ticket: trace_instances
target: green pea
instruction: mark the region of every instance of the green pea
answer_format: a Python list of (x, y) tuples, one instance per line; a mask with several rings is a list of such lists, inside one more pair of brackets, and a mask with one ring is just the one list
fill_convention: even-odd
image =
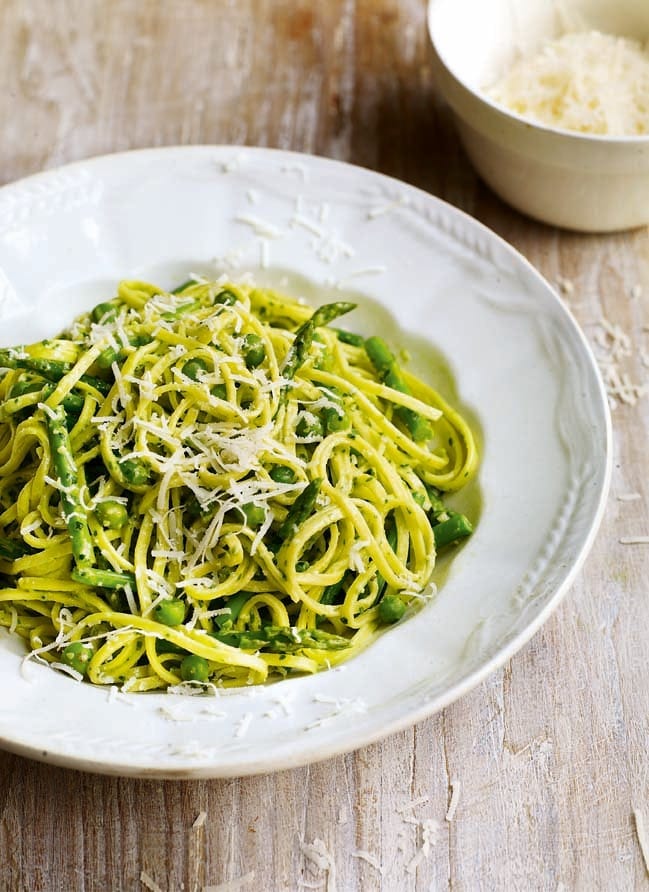
[(170, 598), (161, 602), (154, 610), (154, 614), (158, 622), (164, 625), (171, 626), (178, 626), (184, 621), (186, 609), (185, 604), (181, 599)]
[(88, 665), (93, 655), (93, 650), (91, 646), (79, 641), (70, 644), (64, 649), (61, 655), (62, 662), (83, 675), (87, 674)]
[(307, 572), (310, 566), (309, 561), (301, 560), (296, 562), (295, 568), (297, 572), (302, 573)]
[(269, 470), (269, 475), (272, 480), (276, 482), (289, 484), (295, 482), (295, 473), (292, 468), (284, 465), (275, 465)]
[(111, 367), (113, 363), (119, 359), (119, 352), (112, 347), (107, 347), (97, 358), (96, 362), (99, 367), (103, 369), (107, 369)]
[(118, 307), (116, 304), (109, 302), (102, 302), (94, 307), (91, 312), (91, 318), (93, 322), (98, 323), (102, 322), (107, 323), (115, 320), (118, 314)]
[(242, 506), (242, 510), (245, 516), (247, 525), (252, 528), (258, 528), (264, 522), (266, 515), (265, 509), (261, 506), (256, 505), (252, 503), (247, 503)]
[(99, 502), (95, 510), (97, 518), (104, 528), (116, 530), (125, 526), (128, 521), (128, 512), (126, 506), (119, 502), (114, 500)]
[(127, 482), (137, 486), (145, 484), (149, 479), (150, 474), (149, 469), (142, 461), (131, 459), (125, 459), (120, 462), (119, 466), (124, 477)]
[(191, 358), (182, 366), (182, 373), (186, 376), (195, 381), (197, 381), (201, 374), (207, 371), (208, 367), (205, 361), (199, 357)]
[(243, 353), (246, 365), (250, 369), (258, 367), (264, 360), (266, 355), (266, 351), (261, 337), (256, 334), (252, 333), (245, 336), (243, 344)]
[(302, 415), (299, 419), (296, 426), (296, 436), (304, 438), (309, 437), (321, 437), (324, 432), (322, 421), (318, 416), (310, 415)]
[(223, 289), (218, 294), (215, 299), (215, 303), (225, 305), (231, 305), (235, 304), (238, 300), (237, 296), (229, 289)]
[(192, 654), (190, 654), (182, 660), (180, 667), (181, 678), (186, 681), (193, 681), (204, 682), (208, 680), (209, 676), (209, 665), (207, 660), (202, 657)]
[(402, 600), (396, 595), (386, 595), (380, 603), (378, 611), (380, 620), (386, 624), (391, 624), (395, 623), (402, 618), (406, 610), (406, 606)]
[(213, 386), (211, 390), (212, 395), (220, 400), (227, 401), (227, 388), (225, 384), (221, 383)]

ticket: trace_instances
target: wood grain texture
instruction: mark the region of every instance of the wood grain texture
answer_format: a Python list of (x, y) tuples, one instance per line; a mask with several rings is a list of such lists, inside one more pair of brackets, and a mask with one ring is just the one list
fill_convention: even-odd
[[(633, 820), (634, 808), (649, 814), (649, 591), (649, 546), (619, 544), (620, 537), (649, 533), (648, 401), (614, 409), (615, 462), (611, 500), (592, 554), (562, 606), (524, 650), (470, 694), (430, 720), (353, 754), (276, 775), (212, 782), (155, 782), (96, 777), (46, 766), (0, 752), (0, 890), (139, 890), (147, 887), (192, 892), (240, 878), (232, 889), (290, 892), (301, 889), (400, 890), (642, 890), (649, 886)], [(506, 207), (478, 182), (459, 148), (448, 112), (436, 96), (429, 61), (424, 0), (11, 0), (0, 3), (0, 183), (89, 155), (145, 146), (196, 143), (233, 143), (287, 148), (348, 160), (401, 178), (466, 209), (520, 249), (553, 283), (565, 278), (575, 285), (567, 300), (594, 343), (603, 317), (620, 324), (636, 348), (623, 367), (636, 382), (649, 380), (642, 353), (649, 350), (649, 234), (646, 229), (606, 237), (573, 235), (533, 223)], [(333, 857), (332, 867), (322, 870), (304, 852), (319, 839)], [(458, 795), (454, 820), (445, 821), (454, 786)], [(642, 495), (636, 502), (617, 499), (631, 491)]]

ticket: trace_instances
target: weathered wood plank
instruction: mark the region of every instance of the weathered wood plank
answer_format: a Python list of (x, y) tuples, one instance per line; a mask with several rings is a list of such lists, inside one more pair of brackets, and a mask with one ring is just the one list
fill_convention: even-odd
[[(331, 889), (333, 876), (304, 854), (319, 839), (333, 856), (338, 890), (541, 890), (646, 889), (649, 885), (632, 818), (633, 808), (649, 813), (649, 686), (645, 680), (649, 649), (649, 547), (620, 545), (620, 536), (649, 533), (646, 442), (649, 418), (646, 401), (614, 410), (616, 452), (611, 503), (592, 555), (558, 612), (511, 663), (443, 713), (357, 753), (271, 776), (213, 782), (167, 783), (91, 777), (0, 753), (0, 889), (142, 890), (142, 871), (164, 890), (195, 890), (241, 877), (244, 890)], [(0, 9), (1, 121), (0, 182), (92, 154), (151, 145), (222, 142), (275, 146), (322, 154), (371, 167), (418, 185), (474, 214), (520, 249), (553, 282), (568, 279), (574, 290), (564, 295), (593, 342), (603, 315), (629, 333), (636, 352), (621, 363), (635, 381), (648, 380), (649, 238), (647, 230), (605, 237), (571, 235), (531, 222), (507, 208), (477, 181), (459, 147), (447, 110), (436, 96), (429, 63), (424, 0), (338, 0), (317, 4), (302, 0), (95, 0), (5, 0)], [(453, 821), (444, 820), (455, 788), (457, 800)], [(638, 491), (642, 499), (624, 503), (615, 496)]]

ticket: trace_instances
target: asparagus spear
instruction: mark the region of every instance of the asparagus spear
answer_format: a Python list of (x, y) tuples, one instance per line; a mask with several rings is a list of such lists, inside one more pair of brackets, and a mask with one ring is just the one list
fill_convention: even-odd
[[(294, 340), (287, 354), (282, 371), (282, 377), (292, 379), (300, 367), (305, 361), (313, 340), (317, 327), (325, 325), (334, 319), (353, 310), (357, 305), (353, 303), (340, 301), (324, 305), (315, 310), (311, 317), (297, 329)], [(279, 404), (285, 399), (286, 389), (283, 389)]]
[(449, 518), (433, 526), (433, 531), (436, 547), (438, 548), (470, 535), (473, 530), (471, 523), (465, 515), (454, 512), (448, 512)]
[(472, 524), (466, 516), (447, 508), (441, 498), (441, 491), (430, 485), (424, 484), (430, 502), (429, 519), (432, 525), (436, 547), (438, 548), (470, 535), (473, 531)]
[(322, 484), (322, 478), (316, 478), (310, 481), (291, 506), (283, 522), (277, 531), (277, 536), (283, 541), (290, 539), (301, 524), (305, 522), (312, 513), (315, 507), (317, 498)]
[[(397, 362), (384, 340), (376, 336), (365, 339), (364, 345), (366, 353), (374, 366), (381, 380), (386, 386), (405, 394), (410, 394), (410, 390), (404, 380)], [(432, 437), (432, 430), (427, 420), (413, 410), (402, 406), (395, 406), (395, 414), (406, 427), (414, 440), (418, 442), (425, 441)]]
[(78, 472), (75, 464), (66, 423), (66, 414), (63, 406), (59, 405), (53, 409), (47, 408), (45, 412), (46, 423), (53, 465), (61, 487), (61, 504), (71, 540), (73, 556), (78, 569), (91, 566), (94, 562), (94, 550), (87, 519), (87, 513), (81, 498)]
[(340, 650), (349, 646), (349, 641), (343, 637), (315, 629), (299, 629), (295, 627), (265, 626), (258, 630), (246, 631), (214, 632), (210, 634), (219, 641), (228, 645), (245, 649), (266, 649), (273, 652), (294, 652), (304, 648), (308, 648), (320, 650)]
[(108, 570), (99, 569), (94, 567), (79, 567), (71, 572), (72, 578), (76, 581), (89, 586), (94, 587), (110, 589), (117, 589), (122, 588), (128, 585), (135, 587), (136, 583), (135, 576), (130, 573)]
[[(20, 382), (12, 387), (7, 400), (3, 406), (2, 411), (8, 415), (45, 401), (51, 394), (55, 388), (55, 384), (44, 381), (33, 380), (26, 382)], [(79, 415), (83, 408), (84, 400), (80, 395), (70, 392), (62, 399), (62, 404), (67, 412), (73, 415)], [(16, 402), (22, 397), (28, 397), (20, 403)]]
[[(37, 373), (47, 380), (56, 383), (62, 379), (73, 367), (72, 363), (51, 359), (44, 359), (25, 356), (16, 357), (13, 350), (0, 350), (0, 368), (23, 369)], [(111, 387), (111, 383), (93, 375), (83, 374), (80, 380), (99, 391), (103, 395), (107, 395)]]
[(441, 492), (434, 487), (427, 484), (424, 484), (430, 503), (430, 513), (435, 517), (447, 511), (441, 497)]
[(201, 304), (200, 300), (193, 300), (178, 306), (175, 310), (166, 312), (161, 315), (161, 318), (166, 321), (172, 321), (196, 309), (200, 308)]
[(338, 340), (349, 345), (359, 347), (363, 347), (365, 338), (361, 335), (338, 328), (331, 329), (336, 333)]

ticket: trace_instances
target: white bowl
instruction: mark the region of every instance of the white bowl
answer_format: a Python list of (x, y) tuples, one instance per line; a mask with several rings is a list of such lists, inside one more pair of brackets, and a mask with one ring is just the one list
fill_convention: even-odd
[(506, 72), (520, 55), (533, 54), (546, 42), (568, 31), (596, 30), (645, 41), (649, 38), (649, 2), (645, 0), (562, 0), (561, 5), (542, 0), (431, 0), (428, 12), (429, 31), (432, 40), (436, 85), (454, 111), (462, 143), (479, 174), (505, 201), (530, 216), (555, 225), (581, 231), (602, 232), (631, 228), (649, 223), (649, 136), (611, 137), (579, 134), (530, 122), (490, 100), (484, 92)]

